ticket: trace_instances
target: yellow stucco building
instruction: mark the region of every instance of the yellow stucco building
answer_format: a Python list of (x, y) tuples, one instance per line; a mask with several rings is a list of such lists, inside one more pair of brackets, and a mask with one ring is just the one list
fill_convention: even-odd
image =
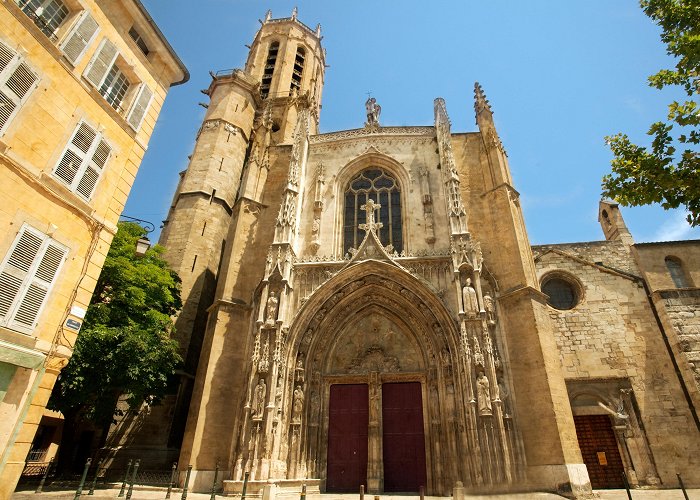
[(13, 490), (58, 373), (69, 358), (118, 221), (169, 87), (187, 81), (189, 73), (139, 0), (1, 0), (0, 9), (0, 231), (0, 499), (8, 498)]

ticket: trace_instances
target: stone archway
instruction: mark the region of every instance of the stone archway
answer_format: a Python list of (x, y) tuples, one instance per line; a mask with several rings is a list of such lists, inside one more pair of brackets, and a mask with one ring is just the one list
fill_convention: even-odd
[(423, 446), (423, 459), (415, 463), (419, 476), (426, 478), (418, 484), (401, 483), (401, 479), (389, 477), (393, 489), (417, 491), (417, 486), (425, 486), (429, 490), (444, 490), (459, 472), (457, 463), (439, 466), (441, 453), (456, 451), (459, 435), (454, 422), (463, 418), (454, 396), (465, 390), (459, 370), (452, 369), (459, 364), (456, 329), (439, 298), (417, 279), (398, 267), (375, 261), (365, 261), (342, 272), (318, 289), (305, 305), (289, 331), (289, 366), (302, 366), (310, 400), (305, 417), (305, 428), (299, 430), (299, 458), (309, 476), (321, 478), (321, 488), (333, 488), (336, 478), (328, 476), (333, 474), (333, 445), (328, 442), (333, 429), (332, 387), (365, 385), (367, 389), (368, 438), (366, 471), (368, 491), (384, 491), (386, 475), (385, 459), (392, 461), (391, 451), (382, 447), (387, 434), (395, 438), (399, 430), (385, 428), (385, 422), (391, 422), (382, 404), (384, 394), (402, 390), (412, 396), (398, 396), (399, 404), (412, 406), (417, 421), (410, 433), (412, 441)]

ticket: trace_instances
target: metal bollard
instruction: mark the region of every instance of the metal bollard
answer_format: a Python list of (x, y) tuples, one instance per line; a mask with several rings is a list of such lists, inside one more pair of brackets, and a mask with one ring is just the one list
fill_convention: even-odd
[(425, 498), (425, 488), (422, 484), (419, 489), (420, 500), (424, 500)]
[(243, 485), (242, 490), (241, 500), (245, 500), (246, 495), (247, 485), (250, 473), (247, 470), (244, 475), (244, 481)]
[(124, 492), (125, 488), (131, 468), (132, 464), (132, 460), (131, 458), (128, 462), (126, 471), (121, 487), (118, 497), (120, 497), (124, 496)]
[(133, 486), (136, 479), (137, 474), (140, 463), (140, 459), (137, 459), (135, 463), (128, 491), (127, 490), (126, 500), (130, 500), (133, 492)]
[(305, 500), (306, 498), (306, 485), (307, 484), (303, 483), (301, 493), (300, 500)]
[(185, 482), (183, 488), (182, 493), (181, 500), (186, 500), (188, 491), (188, 487), (192, 468), (192, 465), (188, 465)]
[(689, 500), (688, 494), (687, 493), (683, 482), (680, 474), (678, 473), (676, 474), (679, 482), (680, 487), (683, 493), (685, 500)]
[(37, 488), (34, 493), (42, 493), (43, 491), (43, 487), (47, 478), (53, 465), (54, 458), (53, 456), (50, 460)]
[(364, 484), (361, 484), (360, 487), (360, 500), (364, 500), (364, 495), (365, 491), (364, 488), (365, 488)]
[(215, 500), (216, 496), (216, 489), (219, 470), (219, 462), (217, 459), (215, 470), (211, 492), (210, 500)]
[(175, 476), (177, 469), (177, 462), (174, 462), (172, 468), (170, 480), (165, 498), (165, 500), (170, 499), (172, 487), (173, 487), (175, 480)]
[(91, 485), (88, 495), (90, 496), (94, 495), (94, 491), (96, 486), (97, 479), (99, 472), (101, 466), (103, 462), (103, 459), (100, 459), (98, 462)]
[(78, 488), (75, 493), (74, 500), (77, 500), (81, 496), (84, 485), (90, 465), (91, 465), (92, 459), (88, 458), (85, 465), (81, 478)]
[(626, 491), (629, 500), (632, 500), (629, 483), (626, 474), (623, 469), (622, 474), (623, 481)]

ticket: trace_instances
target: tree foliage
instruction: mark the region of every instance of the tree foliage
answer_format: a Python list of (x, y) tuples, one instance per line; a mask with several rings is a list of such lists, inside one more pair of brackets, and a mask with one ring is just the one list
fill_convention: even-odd
[(103, 426), (112, 422), (117, 398), (124, 393), (131, 407), (137, 407), (144, 402), (151, 404), (164, 395), (169, 377), (181, 361), (176, 342), (170, 339), (173, 323), (170, 317), (180, 309), (180, 280), (162, 258), (162, 248), (157, 245), (140, 258), (135, 255), (136, 241), (145, 234), (143, 228), (133, 223), (120, 223), (99, 278), (71, 359), (63, 371), (49, 402), (49, 407)]
[(627, 135), (620, 133), (606, 139), (614, 155), (611, 165), (612, 173), (603, 177), (603, 195), (614, 199), (624, 205), (635, 206), (659, 202), (665, 209), (683, 207), (689, 212), (688, 221), (693, 226), (700, 225), (700, 166), (697, 147), (700, 142), (700, 110), (696, 99), (700, 91), (700, 0), (643, 0), (639, 3), (646, 14), (662, 28), (661, 40), (666, 44), (668, 54), (675, 58), (676, 64), (675, 69), (664, 69), (648, 78), (649, 85), (658, 89), (668, 86), (681, 87), (689, 98), (683, 102), (674, 101), (669, 105), (666, 120), (653, 123), (647, 133), (651, 138), (651, 147), (643, 147), (633, 144)]

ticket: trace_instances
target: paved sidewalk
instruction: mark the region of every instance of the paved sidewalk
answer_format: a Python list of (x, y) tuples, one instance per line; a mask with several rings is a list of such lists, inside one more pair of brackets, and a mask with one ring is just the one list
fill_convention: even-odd
[[(467, 500), (560, 500), (564, 497), (549, 493), (520, 493), (522, 494), (494, 495), (464, 495)], [(14, 492), (11, 500), (72, 500), (75, 494), (75, 490), (48, 491), (36, 495), (32, 489)], [(632, 500), (685, 500), (681, 489), (667, 489), (665, 490), (631, 490)], [(131, 500), (144, 500), (165, 499), (166, 490), (162, 488), (152, 488), (134, 487)], [(94, 496), (88, 496), (88, 487), (83, 492), (83, 499), (97, 500), (116, 499), (120, 489), (103, 489), (95, 490)], [(596, 490), (595, 493), (600, 500), (629, 500), (625, 490)], [(359, 494), (321, 494), (319, 500), (359, 500)], [(415, 500), (420, 498), (416, 495), (391, 495), (381, 494), (379, 500)], [(187, 500), (210, 500), (211, 494), (195, 493), (188, 492)], [(686, 491), (690, 500), (700, 500), (700, 488)], [(171, 500), (180, 500), (182, 495), (181, 490), (177, 489), (172, 491)], [(425, 500), (446, 500), (452, 497), (436, 497), (426, 496)], [(366, 500), (374, 500), (374, 495), (365, 495)], [(220, 499), (228, 498), (221, 495), (216, 496)]]

